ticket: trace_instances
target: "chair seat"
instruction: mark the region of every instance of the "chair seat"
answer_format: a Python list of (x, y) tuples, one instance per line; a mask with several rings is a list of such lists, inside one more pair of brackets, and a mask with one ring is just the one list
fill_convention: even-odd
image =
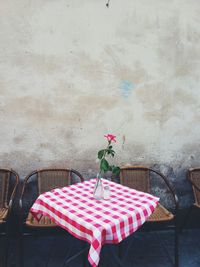
[(8, 209), (6, 208), (0, 208), (0, 223), (3, 223), (6, 218), (8, 213)]
[(27, 218), (26, 220), (26, 224), (28, 227), (45, 228), (50, 228), (57, 227), (57, 225), (53, 222), (52, 221), (49, 217), (45, 216), (42, 216), (40, 220), (39, 221), (39, 222), (35, 219), (31, 213), (29, 213)]
[(150, 222), (161, 222), (170, 221), (174, 219), (174, 215), (165, 208), (159, 203), (158, 204), (156, 208), (152, 214), (148, 219), (147, 221)]

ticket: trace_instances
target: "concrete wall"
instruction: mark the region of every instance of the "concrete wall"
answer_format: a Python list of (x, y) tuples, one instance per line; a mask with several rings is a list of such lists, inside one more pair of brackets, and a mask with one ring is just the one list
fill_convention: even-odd
[(190, 199), (190, 188), (185, 180), (185, 171), (188, 167), (200, 165), (200, 99), (199, 95), (200, 79), (200, 2), (195, 0), (122, 0), (110, 0), (110, 8), (106, 8), (106, 0), (0, 0), (0, 135), (0, 160), (1, 166), (14, 168), (22, 177), (35, 168), (54, 166), (70, 166), (81, 171), (88, 177), (93, 177), (98, 169), (96, 158), (97, 151), (105, 146), (104, 133), (110, 132), (116, 134), (118, 141), (115, 147), (117, 153), (116, 164), (148, 164), (164, 172), (176, 186), (183, 205)]

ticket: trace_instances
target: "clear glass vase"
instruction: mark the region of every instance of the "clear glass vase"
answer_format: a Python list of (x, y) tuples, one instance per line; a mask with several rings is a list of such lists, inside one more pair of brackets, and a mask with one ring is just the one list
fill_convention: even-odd
[(93, 194), (95, 199), (99, 200), (103, 199), (103, 187), (102, 180), (99, 174), (98, 173), (96, 183), (95, 185)]

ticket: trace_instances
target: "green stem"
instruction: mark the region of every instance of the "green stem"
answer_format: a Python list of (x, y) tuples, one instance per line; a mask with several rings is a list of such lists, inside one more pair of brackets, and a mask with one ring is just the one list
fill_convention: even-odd
[[(108, 143), (107, 147), (104, 151), (103, 157), (101, 159), (100, 165), (102, 161), (104, 159), (105, 159), (107, 151), (110, 145), (111, 141), (108, 141)], [(101, 168), (100, 170), (100, 175), (101, 173)]]

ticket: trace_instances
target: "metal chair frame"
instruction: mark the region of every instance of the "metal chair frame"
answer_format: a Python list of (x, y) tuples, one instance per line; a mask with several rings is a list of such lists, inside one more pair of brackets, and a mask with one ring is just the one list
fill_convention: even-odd
[(122, 174), (123, 170), (140, 171), (144, 171), (148, 172), (147, 186), (145, 191), (149, 193), (150, 189), (150, 174), (153, 173), (155, 174), (163, 180), (168, 189), (171, 194), (173, 199), (174, 207), (175, 208), (173, 214), (174, 216), (172, 221), (166, 222), (163, 221), (159, 222), (147, 221), (142, 228), (142, 229), (147, 230), (156, 230), (165, 228), (169, 228), (173, 227), (174, 229), (174, 266), (177, 267), (179, 266), (179, 233), (177, 216), (179, 208), (179, 203), (178, 198), (174, 190), (170, 184), (166, 176), (165, 176), (160, 172), (151, 168), (142, 166), (129, 166), (127, 167), (121, 167), (120, 176), (120, 182), (124, 185), (126, 185), (125, 176), (124, 178)]
[[(35, 170), (26, 176), (23, 183), (19, 201), (20, 217), (20, 231), (19, 229), (20, 235), (19, 239), (20, 245), (19, 243), (20, 254), (19, 263), (20, 267), (24, 267), (23, 242), (23, 236), (40, 236), (42, 235), (49, 236), (53, 234), (63, 234), (67, 235), (67, 232), (60, 227), (59, 226), (51, 227), (46, 226), (44, 227), (31, 227), (26, 225), (26, 223), (27, 213), (25, 217), (24, 214), (23, 205), (24, 203), (24, 195), (28, 184), (32, 177), (35, 176), (35, 180), (37, 189), (38, 190), (37, 195), (37, 196), (42, 193), (44, 192), (41, 187), (41, 177), (39, 183), (39, 176), (41, 173), (48, 172), (66, 172), (66, 174), (69, 174), (68, 179), (66, 179), (66, 186), (70, 185), (72, 182), (72, 176), (74, 175), (79, 178), (79, 179), (82, 183), (84, 180), (83, 176), (77, 171), (73, 169), (57, 168), (47, 168), (45, 169)], [(46, 188), (47, 190), (45, 191), (49, 191), (60, 186), (53, 186), (47, 185), (51, 188)], [(34, 199), (28, 208), (28, 211), (34, 202)], [(48, 258), (48, 260), (45, 266), (48, 266), (49, 260)], [(61, 187), (65, 186), (62, 183)]]
[(187, 179), (188, 179), (192, 186), (194, 198), (195, 202), (190, 206), (188, 210), (180, 227), (180, 232), (182, 232), (184, 227), (186, 226), (189, 219), (189, 218), (194, 210), (200, 209), (200, 186), (196, 184), (196, 183), (193, 178), (193, 176), (195, 173), (199, 173), (199, 183), (200, 181), (200, 167), (196, 167), (198, 168), (190, 168), (187, 172)]
[[(8, 220), (10, 217), (11, 211), (13, 204), (14, 199), (16, 192), (17, 187), (19, 182), (19, 175), (13, 170), (12, 169), (0, 168), (0, 174), (1, 172), (6, 173), (10, 174), (9, 175), (7, 183), (8, 183), (7, 188), (8, 192), (7, 193), (7, 199), (4, 200), (6, 201), (5, 205), (8, 210), (6, 217), (1, 223), (0, 221), (0, 237), (4, 237), (5, 239), (5, 266), (7, 266), (7, 262), (9, 245), (9, 237), (10, 233), (8, 225)], [(11, 187), (11, 179), (13, 179), (13, 184)], [(9, 192), (10, 190), (10, 194), (9, 196)]]

